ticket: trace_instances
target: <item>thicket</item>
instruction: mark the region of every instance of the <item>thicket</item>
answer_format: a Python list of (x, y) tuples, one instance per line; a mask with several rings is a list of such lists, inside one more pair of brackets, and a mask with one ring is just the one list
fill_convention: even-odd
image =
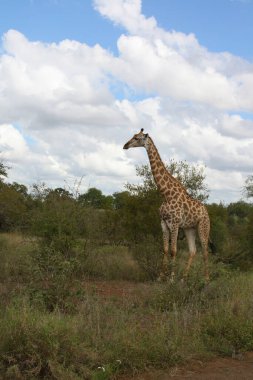
[[(36, 184), (28, 191), (27, 187), (15, 182), (11, 184), (6, 181), (7, 173), (7, 168), (1, 163), (0, 172), (0, 232), (19, 231), (27, 235), (38, 237), (43, 245), (60, 252), (65, 256), (74, 257), (78, 245), (82, 244), (86, 247), (86, 251), (102, 245), (124, 245), (130, 247), (150, 278), (155, 278), (158, 256), (152, 252), (161, 251), (161, 230), (158, 210), (162, 200), (154, 182), (150, 169), (147, 165), (137, 168), (137, 174), (140, 179), (139, 185), (127, 184), (126, 190), (112, 195), (104, 195), (100, 189), (91, 188), (81, 195), (76, 188), (72, 193), (64, 188), (49, 189), (45, 184)], [(211, 239), (216, 249), (216, 259), (235, 268), (243, 269), (251, 269), (253, 264), (253, 205), (241, 199), (240, 201), (226, 205), (222, 203), (218, 204), (207, 204), (208, 211), (211, 219)], [(171, 161), (167, 167), (174, 175), (180, 179), (192, 196), (203, 201), (208, 199), (208, 191), (205, 181), (205, 175), (202, 167), (191, 166), (185, 162), (179, 162)], [(245, 187), (246, 195), (251, 196), (252, 189), (251, 176), (246, 181)], [(178, 236), (183, 240), (179, 242), (179, 247), (185, 247), (182, 230)]]
[[(211, 237), (217, 252), (210, 262), (211, 282), (207, 288), (199, 271), (202, 267), (201, 256), (196, 260), (186, 284), (182, 285), (178, 282), (172, 285), (152, 282), (157, 276), (162, 256), (161, 231), (158, 210), (161, 200), (147, 166), (137, 168), (137, 173), (140, 178), (140, 185), (127, 184), (126, 190), (109, 196), (103, 194), (99, 189), (91, 188), (83, 194), (61, 188), (51, 189), (43, 184), (35, 185), (29, 191), (23, 184), (7, 182), (7, 168), (1, 164), (0, 169), (0, 337), (0, 379), (112, 379), (124, 371), (136, 371), (150, 367), (161, 368), (183, 362), (193, 357), (204, 357), (219, 353), (225, 355), (253, 349), (253, 315), (251, 291), (253, 282), (251, 272), (243, 273), (238, 270), (250, 271), (253, 265), (253, 209), (251, 204), (243, 201), (230, 204), (207, 204), (211, 222)], [(208, 195), (203, 168), (192, 168), (186, 163), (171, 162), (168, 167), (185, 185), (192, 195), (205, 201)], [(97, 280), (130, 280), (136, 283), (136, 298), (130, 298), (103, 300), (95, 290), (86, 288), (90, 279)], [(181, 233), (177, 264), (179, 275), (187, 257), (185, 241)]]

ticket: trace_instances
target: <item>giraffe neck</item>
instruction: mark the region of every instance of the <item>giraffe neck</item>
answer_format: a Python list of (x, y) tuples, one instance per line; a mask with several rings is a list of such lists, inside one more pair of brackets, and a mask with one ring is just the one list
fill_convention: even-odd
[(169, 200), (180, 195), (182, 192), (186, 192), (184, 188), (177, 179), (172, 176), (168, 171), (165, 166), (153, 141), (149, 136), (148, 143), (146, 148), (150, 163), (152, 173), (158, 189), (165, 199)]

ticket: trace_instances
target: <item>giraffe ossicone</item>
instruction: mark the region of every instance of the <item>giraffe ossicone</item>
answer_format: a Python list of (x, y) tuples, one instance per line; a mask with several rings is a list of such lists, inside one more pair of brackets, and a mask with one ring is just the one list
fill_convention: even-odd
[(168, 269), (169, 243), (172, 267), (171, 274), (171, 279), (173, 282), (174, 276), (175, 261), (177, 250), (177, 240), (179, 228), (184, 230), (188, 245), (189, 251), (189, 258), (184, 273), (184, 277), (186, 277), (192, 264), (193, 259), (196, 254), (196, 234), (198, 233), (202, 248), (205, 267), (205, 275), (206, 281), (209, 281), (208, 264), (208, 244), (210, 228), (210, 222), (208, 213), (205, 205), (190, 196), (181, 182), (171, 175), (165, 166), (153, 141), (148, 134), (144, 134), (143, 127), (140, 132), (136, 134), (124, 145), (123, 149), (127, 149), (137, 147), (144, 147), (147, 152), (153, 176), (157, 186), (164, 199), (160, 209), (161, 224), (163, 235), (163, 246), (164, 248), (163, 263), (159, 279), (167, 278)]

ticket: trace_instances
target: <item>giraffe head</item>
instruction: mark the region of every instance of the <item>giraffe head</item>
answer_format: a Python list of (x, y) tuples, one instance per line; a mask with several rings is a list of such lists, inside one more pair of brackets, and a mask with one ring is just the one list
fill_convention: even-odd
[(148, 134), (145, 134), (143, 133), (144, 129), (142, 128), (140, 132), (136, 134), (124, 145), (123, 149), (127, 149), (137, 147), (146, 147), (146, 144), (148, 140)]

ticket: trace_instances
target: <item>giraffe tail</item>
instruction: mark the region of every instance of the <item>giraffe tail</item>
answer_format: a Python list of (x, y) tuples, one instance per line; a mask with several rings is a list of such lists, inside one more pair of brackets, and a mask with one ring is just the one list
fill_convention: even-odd
[(217, 254), (217, 250), (215, 245), (209, 237), (208, 244), (209, 248), (212, 254), (216, 255)]

